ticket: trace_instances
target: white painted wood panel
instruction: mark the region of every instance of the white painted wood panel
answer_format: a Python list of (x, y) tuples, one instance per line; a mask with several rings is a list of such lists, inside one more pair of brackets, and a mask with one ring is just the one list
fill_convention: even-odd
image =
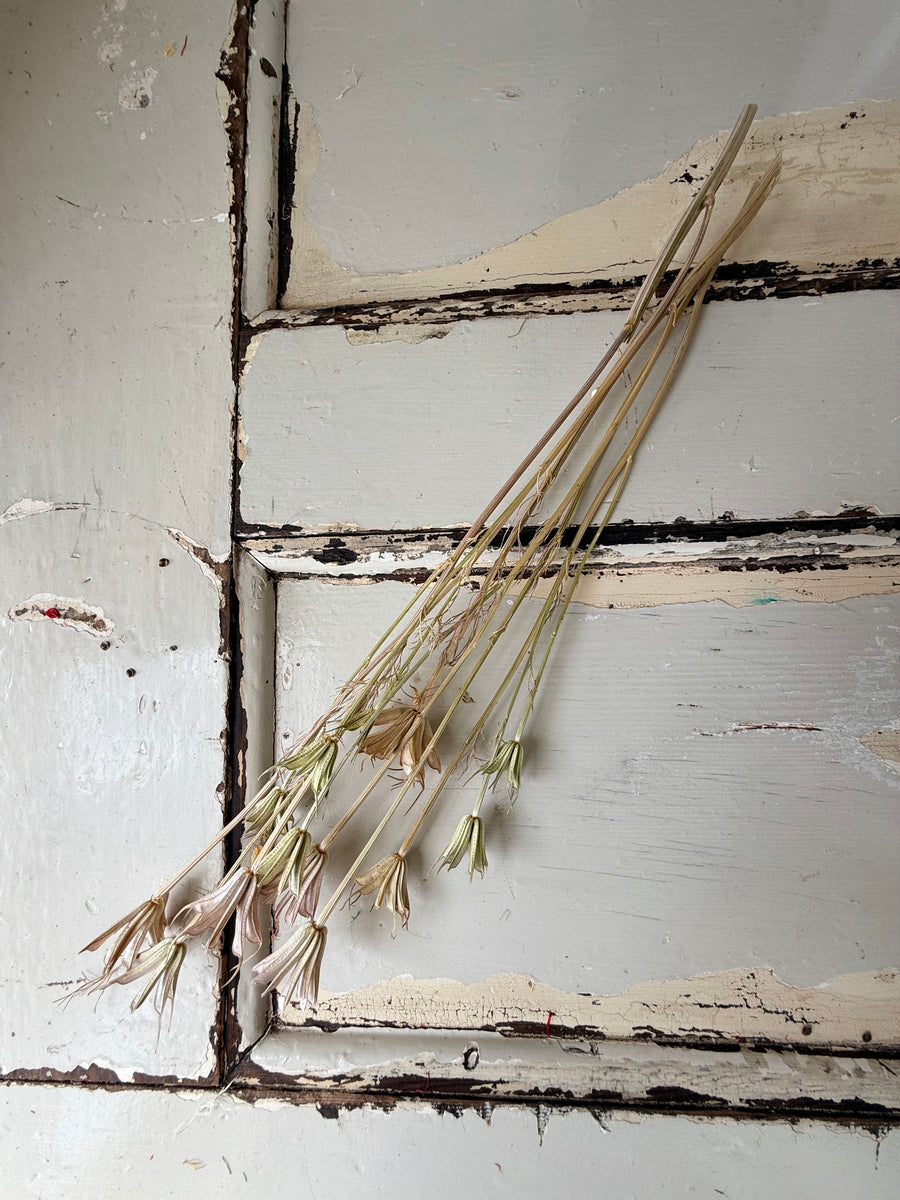
[(162, 883), (172, 862), (221, 827), (228, 668), (220, 646), (225, 595), (215, 559), (229, 550), (230, 314), (231, 274), (225, 140), (215, 78), (231, 6), (218, 0), (193, 5), (164, 0), (151, 9), (117, 3), (3, 5), (4, 165), (0, 202), (3, 218), (3, 477), (0, 499), (0, 672), (4, 702), (0, 783), (3, 795), (1, 1070), (51, 1078), (55, 1072), (101, 1078), (207, 1078), (213, 1073), (216, 963), (199, 952), (185, 966), (176, 1022), (156, 1048), (157, 1020), (149, 1006), (129, 1017), (127, 988), (57, 1006), (72, 981), (97, 971), (103, 955), (78, 957), (78, 950)]
[(332, 1200), (363, 1189), (372, 1199), (426, 1194), (444, 1200), (460, 1195), (538, 1197), (565, 1188), (579, 1194), (597, 1186), (613, 1196), (726, 1196), (733, 1200), (888, 1200), (895, 1195), (900, 1161), (900, 1132), (824, 1123), (621, 1115), (573, 1111), (560, 1115), (524, 1107), (440, 1114), (424, 1104), (385, 1111), (364, 1107), (340, 1111), (293, 1105), (272, 1097), (250, 1104), (234, 1098), (166, 1093), (92, 1091), (80, 1094), (64, 1089), (13, 1087), (0, 1094), (7, 1133), (0, 1154), (7, 1183), (22, 1200), (42, 1200), (53, 1193), (80, 1200), (106, 1194), (111, 1180), (124, 1180), (133, 1200), (154, 1200), (171, 1195), (187, 1200), (284, 1192), (288, 1180), (291, 1196)]
[[(332, 917), (322, 983), (327, 992), (345, 992), (400, 975), (474, 983), (504, 971), (526, 976), (567, 992), (616, 995), (645, 980), (683, 979), (731, 968), (772, 968), (786, 984), (816, 987), (839, 975), (876, 972), (895, 963), (900, 934), (896, 822), (900, 775), (865, 741), (874, 731), (897, 726), (897, 607), (895, 598), (861, 597), (838, 604), (783, 602), (768, 594), (744, 609), (714, 602), (613, 609), (577, 606), (568, 614), (528, 738), (522, 792), (512, 813), (499, 795), (487, 813), (488, 875), (470, 885), (463, 871), (427, 876), (474, 793), (452, 782), (410, 863), (411, 930), (391, 936), (391, 919), (361, 903)], [(281, 577), (278, 584), (278, 743), (288, 746), (325, 706), (334, 690), (410, 596), (411, 586), (394, 582), (344, 584)], [(357, 817), (331, 852), (330, 879), (342, 876), (368, 817)], [(353, 769), (335, 786), (329, 808), (335, 820), (365, 779)], [(396, 850), (413, 814), (396, 818), (374, 857)], [(500, 678), (490, 667), (469, 691), (477, 700), (490, 694), (488, 680)], [(722, 1032), (742, 1033), (724, 1009), (715, 1016)], [(353, 1020), (353, 996), (338, 1004), (343, 1019)], [(371, 999), (360, 994), (358, 1014), (372, 1013)]]
[[(242, 386), (241, 517), (247, 525), (296, 526), (306, 530), (350, 528), (397, 529), (467, 525), (579, 387), (621, 325), (619, 314), (599, 313), (521, 320), (491, 319), (443, 327), (443, 336), (412, 344), (396, 341), (356, 344), (340, 328), (279, 330), (256, 335)], [(818, 298), (709, 305), (686, 361), (640, 453), (614, 519), (639, 521), (710, 520), (730, 510), (736, 518), (782, 518), (802, 510), (832, 514), (847, 506), (872, 505), (887, 513), (900, 511), (898, 380), (900, 376), (900, 301), (895, 293), (867, 293)]]
[(529, 233), (556, 217), (585, 208), (659, 172), (699, 140), (731, 125), (742, 103), (757, 101), (763, 117), (900, 94), (895, 6), (888, 0), (866, 0), (849, 10), (802, 0), (793, 3), (679, 0), (662, 6), (649, 0), (615, 8), (599, 1), (551, 6), (540, 0), (420, 5), (413, 0), (395, 0), (363, 15), (352, 1), (311, 0), (289, 7), (287, 50), (289, 77), (300, 110), (293, 269), (286, 307), (374, 298), (392, 285), (386, 276), (454, 264)]

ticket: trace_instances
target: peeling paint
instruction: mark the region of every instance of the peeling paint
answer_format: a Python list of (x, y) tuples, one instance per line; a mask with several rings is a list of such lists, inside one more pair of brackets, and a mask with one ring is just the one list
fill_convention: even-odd
[[(705, 562), (713, 570), (732, 572), (744, 566), (755, 574), (767, 566), (780, 577), (797, 571), (805, 558), (810, 569), (817, 566), (834, 572), (855, 561), (867, 566), (882, 561), (891, 567), (899, 565), (897, 536), (865, 531), (843, 534), (823, 524), (818, 534), (787, 527), (787, 522), (775, 523), (773, 530), (742, 537), (728, 533), (746, 523), (721, 521), (691, 528), (669, 525), (639, 531), (633, 525), (610, 526), (606, 532), (607, 542), (601, 543), (592, 554), (590, 570), (621, 568), (676, 566), (687, 571)], [(326, 575), (338, 577), (392, 576), (412, 570), (429, 571), (442, 564), (463, 535), (444, 529), (357, 533), (345, 528), (342, 535), (325, 536), (306, 531), (299, 536), (286, 530), (280, 537), (247, 537), (245, 544), (257, 561), (271, 571), (303, 575)], [(495, 559), (495, 550), (484, 552), (480, 565), (486, 569)], [(677, 534), (682, 527), (688, 531), (682, 541)], [(641, 531), (649, 539), (661, 539), (638, 541)], [(770, 603), (775, 597), (765, 595), (762, 599)]]
[(399, 341), (415, 345), (429, 339), (446, 337), (451, 330), (451, 325), (442, 326), (434, 324), (408, 325), (393, 324), (384, 324), (372, 329), (356, 329), (348, 328), (344, 331), (350, 345), (366, 345)]
[(217, 593), (220, 617), (220, 637), (219, 656), (225, 658), (229, 657), (230, 631), (229, 601), (232, 574), (231, 555), (215, 556), (205, 547), (196, 542), (178, 529), (167, 528), (166, 532), (194, 561), (208, 580), (212, 583)]
[(158, 71), (151, 67), (147, 67), (140, 71), (135, 70), (126, 75), (125, 79), (119, 90), (118, 97), (118, 103), (120, 108), (125, 111), (139, 111), (147, 108), (152, 104), (153, 94), (153, 86), (158, 76)]
[(55, 624), (87, 633), (97, 638), (106, 638), (114, 632), (115, 624), (105, 617), (102, 609), (86, 604), (83, 600), (59, 596), (50, 592), (36, 595), (11, 607), (8, 612), (9, 618), (14, 621), (51, 621)]
[[(704, 974), (693, 978), (641, 982), (618, 996), (568, 993), (520, 974), (499, 974), (470, 985), (447, 979), (412, 979), (405, 975), (338, 995), (323, 990), (316, 1010), (304, 1020), (298, 1005), (281, 1006), (281, 1018), (286, 1024), (331, 1029), (348, 1026), (491, 1031), (513, 1036), (610, 1038), (703, 1043), (732, 1042), (833, 1047), (848, 1046), (895, 1047), (900, 1045), (900, 973), (884, 970), (841, 976), (818, 988), (789, 986), (766, 967)], [(552, 1018), (548, 1035), (548, 1012)]]
[[(644, 275), (670, 227), (706, 176), (725, 134), (701, 140), (654, 178), (640, 182), (597, 204), (557, 218), (511, 242), (455, 264), (414, 271), (367, 275), (334, 261), (325, 243), (305, 217), (308, 194), (323, 151), (311, 106), (302, 102), (297, 109), (291, 275), (280, 301), (284, 309), (309, 309), (341, 304), (394, 302), (552, 283), (586, 284), (598, 280), (622, 284)], [(895, 150), (900, 134), (900, 100), (862, 102), (756, 120), (729, 183), (720, 193), (710, 237), (733, 215), (740, 198), (776, 149), (785, 157), (780, 181), (762, 213), (732, 249), (726, 263), (792, 264), (806, 272), (835, 271), (871, 260), (896, 260), (900, 249), (895, 203), (884, 203), (885, 196), (896, 196), (900, 171)]]
[[(816, 560), (801, 560), (772, 567), (761, 567), (751, 562), (724, 563), (704, 561), (678, 566), (668, 564), (640, 566), (629, 569), (613, 569), (583, 576), (575, 590), (574, 602), (598, 608), (646, 608), (660, 605), (721, 601), (735, 608), (780, 602), (839, 603), (855, 597), (896, 594), (900, 588), (900, 561), (893, 559), (886, 561), (855, 560), (827, 566)], [(550, 593), (551, 580), (540, 580), (533, 593), (541, 599)]]
[(23, 498), (10, 504), (0, 515), (0, 525), (28, 517), (56, 511), (71, 511), (86, 507), (83, 503), (60, 502)]
[(859, 740), (865, 747), (884, 761), (887, 765), (895, 770), (900, 771), (900, 729), (883, 729), (861, 736)]

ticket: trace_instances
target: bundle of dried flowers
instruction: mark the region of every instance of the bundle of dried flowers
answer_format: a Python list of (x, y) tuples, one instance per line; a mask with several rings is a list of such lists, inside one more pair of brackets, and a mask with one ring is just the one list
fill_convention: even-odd
[[(374, 907), (386, 906), (405, 927), (409, 916), (407, 858), (449, 779), (472, 762), (487, 726), (494, 730), (472, 777), (482, 777), (472, 810), (460, 822), (437, 864), (452, 869), (466, 858), (470, 877), (487, 869), (484, 819), (479, 815), (487, 791), (504, 780), (511, 799), (519, 792), (523, 763), (527, 760), (527, 730), (549, 656), (577, 583), (626, 484), (637, 448), (659, 409), (696, 327), (703, 299), (726, 249), (743, 233), (773, 187), (780, 165), (774, 161), (752, 188), (734, 220), (706, 245), (714, 198), (752, 124), (755, 106), (746, 107), (709, 176), (678, 223), (634, 300), (621, 332), (572, 400), (342, 687), (331, 706), (270, 772), (259, 792), (217, 837), (147, 900), (84, 949), (96, 950), (106, 939), (115, 938), (101, 973), (78, 990), (94, 991), (115, 983), (147, 980), (131, 1007), (139, 1007), (155, 989), (158, 1009), (172, 1000), (187, 942), (207, 933), (210, 949), (235, 916), (232, 949), (239, 967), (249, 944), (261, 945), (260, 905), (270, 905), (276, 921), (303, 922), (281, 947), (254, 967), (254, 978), (267, 992), (277, 987), (284, 1000), (316, 1001), (328, 919), (346, 894), (374, 896)], [(400, 768), (403, 781), (342, 880), (319, 912), (319, 894), (329, 849), (392, 768)], [(243, 823), (243, 847), (214, 891), (188, 904), (171, 919), (168, 934), (164, 910), (171, 890), (238, 825)], [(333, 779), (352, 759), (369, 758), (378, 765), (350, 807), (317, 841), (312, 832)], [(468, 697), (468, 688), (498, 646), (512, 647), (506, 673), (467, 731), (454, 746), (446, 727)], [(674, 350), (634, 433), (613, 451), (614, 440), (674, 334), (686, 317)], [(414, 787), (420, 808), (397, 850), (367, 868), (370, 854)], [(595, 444), (561, 499), (549, 499), (576, 447), (593, 433)], [(599, 436), (593, 419), (622, 378), (628, 382), (624, 397)], [(550, 573), (548, 593), (530, 619), (525, 600), (534, 597), (538, 581)], [(661, 298), (656, 297), (680, 248), (691, 239)], [(427, 787), (428, 771), (441, 773), (440, 742), (447, 760), (442, 773)]]

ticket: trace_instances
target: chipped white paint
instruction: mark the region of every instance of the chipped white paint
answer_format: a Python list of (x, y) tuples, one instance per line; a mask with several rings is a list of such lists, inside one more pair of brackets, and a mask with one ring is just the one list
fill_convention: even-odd
[(887, 1049), (900, 1045), (900, 975), (893, 971), (867, 972), (843, 977), (816, 988), (789, 987), (771, 971), (762, 969), (721, 972), (685, 979), (640, 982), (618, 996), (568, 993), (526, 976), (507, 974), (466, 985), (450, 980), (395, 978), (339, 995), (324, 992), (312, 1017), (293, 1004), (283, 1007), (283, 1019), (298, 1024), (330, 1024), (505, 1032), (551, 1030), (545, 1036), (626, 1039), (653, 1037), (705, 1041), (729, 1040), (792, 1043), (821, 1047), (862, 1044), (864, 1032), (866, 1044)]
[[(896, 555), (885, 561), (857, 561), (819, 566), (813, 558), (786, 568), (741, 570), (739, 562), (703, 561), (677, 566), (665, 564), (608, 570), (583, 576), (575, 591), (575, 601), (600, 609), (648, 608), (656, 605), (722, 601), (734, 608), (788, 602), (841, 603), (852, 598), (868, 596), (896, 596), (900, 574), (900, 559)], [(542, 579), (533, 590), (541, 598), (549, 593), (550, 582)]]
[[(114, 0), (91, 40), (78, 6), (9, 8), (3, 51), (9, 94), (4, 127), (10, 167), (1, 183), (11, 295), (3, 360), (6, 430), (16, 452), (6, 455), (0, 615), (27, 597), (71, 597), (116, 619), (111, 644), (56, 633), (52, 617), (27, 626), (0, 616), (0, 647), (10, 743), (0, 756), (5, 811), (2, 904), (7, 970), (0, 986), (1, 1069), (50, 1082), (56, 1072), (151, 1087), (5, 1086), (0, 1172), (16, 1196), (105, 1196), (125, 1178), (134, 1198), (266, 1192), (298, 1177), (317, 1196), (346, 1195), (365, 1168), (371, 1195), (483, 1193), (486, 1178), (518, 1194), (567, 1186), (577, 1194), (599, 1178), (652, 1196), (675, 1184), (752, 1200), (790, 1181), (793, 1200), (842, 1197), (857, 1184), (876, 1200), (891, 1194), (896, 1139), (838, 1126), (593, 1118), (581, 1110), (557, 1120), (546, 1106), (451, 1119), (427, 1107), (343, 1112), (337, 1121), (263, 1097), (254, 1108), (210, 1087), (180, 1097), (159, 1084), (214, 1077), (215, 961), (193, 952), (184, 969), (174, 1023), (159, 1038), (152, 1011), (129, 1015), (126, 989), (63, 1009), (55, 1003), (83, 968), (73, 951), (159, 883), (171, 863), (220, 827), (228, 670), (218, 655), (222, 564), (230, 546), (230, 274), (224, 141), (214, 73), (230, 13), (227, 0), (168, 0), (136, 10)], [(894, 930), (871, 931), (871, 913), (892, 890), (886, 861), (889, 765), (862, 740), (891, 722), (880, 616), (857, 598), (847, 604), (856, 630), (834, 634), (815, 604), (803, 608), (814, 638), (834, 644), (838, 690), (823, 700), (804, 673), (792, 697), (728, 692), (738, 670), (749, 680), (737, 627), (701, 621), (688, 640), (718, 719), (666, 727), (661, 751), (697, 745), (716, 769), (734, 746), (763, 745), (729, 770), (752, 784), (729, 811), (718, 780), (678, 779), (678, 762), (659, 768), (679, 800), (645, 801), (639, 746), (613, 732), (593, 776), (566, 774), (585, 796), (612, 782), (605, 799), (634, 818), (606, 863), (644, 877), (646, 888), (624, 884), (649, 915), (676, 892), (685, 909), (671, 933), (615, 912), (620, 880), (602, 877), (588, 928), (579, 906), (525, 923), (488, 891), (465, 893), (499, 918), (484, 941), (491, 965), (469, 964), (479, 980), (497, 970), (535, 970), (562, 990), (626, 992), (632, 982), (754, 964), (756, 938), (788, 987), (824, 981), (879, 961)], [(654, 1103), (653, 1088), (700, 1086), (736, 1107), (791, 1099), (886, 1103), (891, 1079), (877, 1060), (757, 1055), (679, 1056), (653, 1046), (611, 1050), (541, 1038), (517, 1068), (522, 1042), (478, 1032), (485, 1091), (573, 1076), (579, 1096), (601, 1086), (599, 1064), (628, 1104)], [(251, 778), (271, 758), (273, 588), (247, 559), (237, 573), (246, 671), (240, 690), (255, 732), (242, 770)], [(332, 1055), (384, 1065), (376, 1029), (363, 1035), (273, 1034), (258, 1047), (259, 1062), (303, 1067)], [(473, 1038), (469, 1032), (405, 1044), (394, 1059), (452, 1081)], [(875, 484), (884, 431), (876, 428), (838, 501), (889, 505)], [(316, 647), (314, 611), (303, 635), (281, 640), (295, 684), (284, 706), (301, 696), (298, 656), (332, 655), (333, 624)], [(789, 660), (783, 605), (761, 610), (758, 658)], [(361, 60), (346, 92), (349, 62), (329, 91), (355, 122), (374, 72)], [(548, 850), (524, 824), (524, 845), (494, 837), (492, 871)], [(560, 766), (553, 762), (537, 789), (573, 831), (584, 812), (552, 791)], [(709, 739), (761, 714), (789, 725), (801, 710), (820, 731), (772, 728)], [(730, 669), (710, 672), (696, 645), (727, 627)], [(383, 939), (354, 968), (373, 980), (396, 973)], [(855, 382), (870, 395), (874, 344), (842, 322), (864, 360)], [(452, 975), (471, 947), (457, 943), (430, 972)], [(212, 881), (215, 857), (181, 888), (176, 904)], [(529, 909), (528, 884), (509, 871), (494, 876)], [(586, 980), (599, 941), (615, 978)], [(789, 829), (790, 853), (776, 839), (753, 854), (754, 833)], [(833, 495), (813, 500), (788, 487), (791, 508), (832, 506)], [(326, 511), (316, 525), (349, 530), (354, 515)], [(264, 1008), (249, 1009), (242, 992), (240, 1018), (259, 1032)], [(675, 834), (686, 833), (701, 864), (681, 860)], [(659, 874), (667, 855), (672, 875), (694, 873), (696, 889)], [(327, 590), (375, 599), (385, 585)], [(648, 862), (638, 836), (656, 836), (658, 863)], [(121, 40), (122, 55), (104, 63), (97, 49)], [(577, 965), (562, 947), (577, 923)], [(705, 113), (696, 137), (728, 121), (717, 118)], [(346, 346), (353, 356), (399, 346)], [(421, 948), (442, 943), (420, 923)], [(740, 823), (749, 809), (773, 822)], [(787, 789), (773, 798), (769, 772)], [(189, 33), (187, 54), (168, 54)], [(372, 484), (392, 473), (373, 464)], [(802, 877), (825, 862), (822, 878)]]
[(253, 5), (250, 37), (251, 53), (248, 75), (247, 150), (244, 164), (246, 233), (242, 286), (244, 311), (252, 316), (275, 306), (278, 266), (278, 197), (277, 193), (278, 173), (277, 157), (280, 119), (281, 75), (284, 58), (284, 15), (282, 3), (270, 5)]
[(136, 70), (129, 72), (119, 90), (118, 97), (119, 107), (124, 111), (140, 111), (149, 107), (153, 99), (153, 86), (160, 73), (153, 67), (146, 67), (142, 70)]
[[(876, 1056), (857, 1057), (767, 1049), (758, 1044), (717, 1050), (713, 1041), (702, 1041), (702, 1048), (661, 1045), (644, 1040), (620, 1041), (559, 1036), (551, 1025), (551, 1033), (518, 1038), (483, 1031), (432, 1032), (415, 1027), (408, 1029), (285, 1030), (268, 1033), (251, 1052), (254, 1066), (274, 1087), (297, 1087), (332, 1102), (343, 1094), (355, 1095), (397, 1090), (397, 1080), (416, 1080), (416, 1095), (464, 1093), (472, 1097), (490, 1097), (486, 1105), (510, 1096), (540, 1102), (535, 1115), (550, 1119), (554, 1112), (539, 1101), (561, 1097), (600, 1104), (655, 1105), (666, 1099), (749, 1112), (772, 1109), (831, 1106), (838, 1111), (844, 1106), (865, 1104), (895, 1110), (900, 1094), (892, 1061)], [(259, 1084), (259, 1076), (248, 1072), (250, 1088)]]
[[(241, 396), (244, 460), (241, 473), (241, 517), (250, 525), (301, 527), (308, 532), (356, 525), (371, 530), (466, 527), (579, 387), (622, 324), (618, 314), (598, 313), (532, 319), (489, 319), (455, 324), (443, 340), (350, 346), (341, 328), (276, 330), (257, 335), (254, 359), (245, 372)], [(784, 518), (799, 511), (837, 513), (847, 506), (872, 505), (887, 513), (900, 511), (900, 426), (895, 382), (900, 375), (900, 293), (873, 292), (825, 297), (813, 308), (801, 299), (709, 305), (681, 371), (638, 455), (614, 520), (660, 521), (712, 519), (730, 511), (735, 518)], [(588, 451), (581, 449), (572, 461), (582, 465)]]
[(204, 575), (214, 586), (220, 598), (224, 598), (225, 590), (223, 578), (223, 572), (219, 569), (229, 561), (230, 555), (215, 556), (211, 554), (207, 547), (201, 545), (189, 537), (180, 530), (170, 528), (165, 531), (181, 548), (185, 550)]
[(75, 503), (64, 503), (26, 498), (22, 498), (9, 504), (0, 515), (0, 525), (28, 517), (56, 511), (66, 511), (78, 508), (82, 506)]
[[(676, 570), (689, 577), (699, 569), (694, 598), (729, 598), (733, 595), (758, 596), (765, 590), (746, 584), (715, 590), (710, 582), (717, 570), (732, 572), (753, 559), (755, 577), (767, 570), (768, 580), (788, 574), (785, 561), (801, 576), (812, 574), (818, 585), (814, 591), (807, 584), (780, 579), (781, 595), (786, 585), (792, 599), (829, 600), (841, 595), (871, 594), (864, 590), (877, 580), (876, 592), (890, 589), (900, 545), (896, 536), (884, 534), (806, 534), (795, 531), (751, 537), (727, 536), (728, 524), (722, 524), (720, 539), (703, 542), (665, 542), (598, 546), (590, 560), (589, 574), (598, 569), (623, 568), (636, 582), (656, 576), (671, 581)], [(311, 535), (246, 539), (245, 546), (257, 561), (270, 572), (352, 579), (370, 579), (412, 570), (429, 572), (445, 561), (454, 547), (454, 538), (443, 533), (420, 535), (348, 534), (342, 537)], [(678, 591), (668, 582), (655, 588), (653, 603), (678, 602)], [(848, 570), (847, 578), (836, 586), (825, 582), (820, 564), (827, 559), (830, 569)], [(487, 550), (480, 561), (484, 567), (495, 561), (495, 554)], [(608, 603), (617, 607), (617, 592), (611, 592)], [(590, 588), (579, 597), (590, 603)], [(708, 580), (704, 596), (703, 577)]]
[[(14, 1087), (0, 1093), (4, 1126), (9, 1132), (1, 1152), (7, 1183), (24, 1200), (60, 1194), (72, 1200), (92, 1200), (123, 1178), (133, 1200), (155, 1200), (170, 1194), (185, 1200), (206, 1200), (215, 1195), (255, 1196), (284, 1193), (287, 1179), (295, 1195), (332, 1200), (364, 1190), (374, 1200), (410, 1194), (450, 1200), (461, 1195), (531, 1197), (555, 1193), (564, 1187), (580, 1194), (599, 1180), (610, 1194), (641, 1196), (723, 1195), (732, 1200), (759, 1200), (760, 1196), (798, 1200), (893, 1200), (900, 1161), (900, 1131), (806, 1121), (645, 1116), (583, 1110), (550, 1115), (540, 1136), (537, 1106), (438, 1113), (425, 1103), (385, 1111), (365, 1106), (334, 1112), (311, 1105), (296, 1106), (272, 1093), (250, 1104), (230, 1094), (215, 1097), (181, 1093), (117, 1092)], [(84, 1153), (85, 1129), (90, 1131), (93, 1153)], [(33, 1148), (38, 1138), (43, 1149), (39, 1168)]]
[(11, 621), (40, 621), (51, 620), (56, 624), (68, 628), (76, 629), (98, 638), (103, 638), (113, 634), (115, 627), (114, 623), (105, 616), (102, 608), (86, 604), (83, 599), (59, 596), (51, 593), (41, 593), (12, 606), (7, 613)]
[[(274, 738), (275, 590), (273, 581), (248, 553), (237, 551), (235, 558), (235, 582), (237, 594), (242, 668), (240, 684), (240, 699), (251, 735), (244, 745), (238, 744), (238, 783), (247, 789), (248, 796), (254, 794), (272, 763)], [(245, 974), (239, 984), (238, 1007), (242, 1029), (247, 1037), (256, 1036), (265, 1027), (269, 1005)]]

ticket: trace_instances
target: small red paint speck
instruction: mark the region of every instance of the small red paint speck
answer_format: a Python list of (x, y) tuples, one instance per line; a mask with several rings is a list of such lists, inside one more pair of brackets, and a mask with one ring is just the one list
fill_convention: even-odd
[(551, 1011), (548, 1011), (548, 1013), (545, 1032), (545, 1036), (550, 1036), (551, 1022), (552, 1016), (555, 1014)]
[(427, 1093), (430, 1089), (430, 1072), (427, 1072), (426, 1076), (426, 1080), (424, 1088), (415, 1089), (414, 1094), (419, 1095), (423, 1095)]
[(187, 34), (184, 39), (183, 45), (180, 53), (180, 57), (184, 55), (187, 46), (188, 38)]
[(55, 607), (51, 607), (46, 610), (44, 615), (48, 618), (52, 619), (56, 619), (60, 617), (60, 611)]

